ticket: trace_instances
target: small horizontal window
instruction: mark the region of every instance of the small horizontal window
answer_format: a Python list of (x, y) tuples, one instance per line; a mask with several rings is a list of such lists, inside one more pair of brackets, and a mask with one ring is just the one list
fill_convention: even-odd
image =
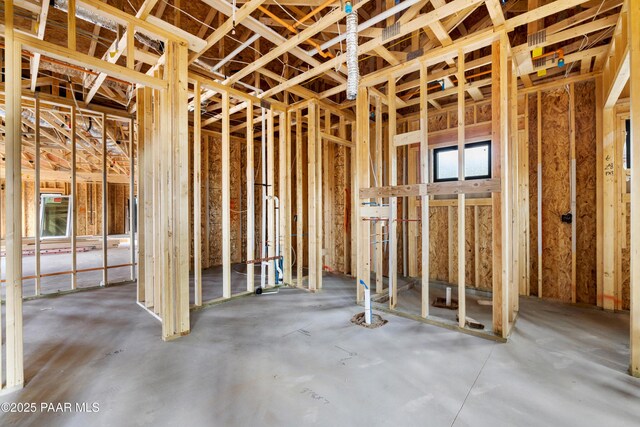
[[(466, 144), (464, 153), (465, 175), (466, 180), (490, 178), (491, 174), (491, 141), (482, 142)], [(445, 181), (453, 181), (458, 180), (458, 147), (457, 146), (434, 149), (434, 181), (438, 182)]]

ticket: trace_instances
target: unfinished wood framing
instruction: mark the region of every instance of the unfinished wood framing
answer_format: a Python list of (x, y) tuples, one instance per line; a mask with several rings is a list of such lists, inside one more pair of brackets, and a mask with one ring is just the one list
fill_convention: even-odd
[[(322, 277), (353, 276), (355, 303), (363, 303), (366, 288), (374, 292), (380, 308), (466, 332), (507, 340), (517, 319), (522, 295), (630, 314), (630, 373), (640, 377), (640, 123), (640, 0), (499, 2), (488, 0), (354, 2), (352, 11), (360, 18), (356, 49), (359, 77), (356, 99), (347, 97), (348, 54), (342, 54), (346, 11), (339, 2), (245, 1), (202, 0), (190, 5), (145, 0), (138, 5), (116, 5), (110, 0), (71, 0), (62, 3), (5, 0), (4, 5), (0, 144), (2, 173), (0, 242), (6, 255), (4, 352), (0, 352), (6, 388), (20, 388), (24, 382), (22, 308), (23, 288), (38, 297), (48, 293), (46, 277), (64, 276), (65, 292), (86, 288), (82, 274), (95, 273), (97, 288), (122, 280), (137, 281), (136, 302), (161, 322), (163, 341), (190, 333), (190, 311), (270, 287), (291, 286), (313, 292), (333, 292)], [(50, 194), (68, 201), (65, 235), (45, 236), (45, 202)], [(474, 147), (487, 147), (487, 173), (467, 174)], [(43, 257), (49, 250), (69, 253), (69, 266), (52, 272)], [(457, 288), (457, 310), (446, 316), (433, 301)], [(102, 265), (84, 267), (81, 251), (94, 245)], [(123, 262), (110, 261), (110, 251), (128, 243)], [(470, 331), (476, 312), (485, 315), (483, 332)], [(23, 271), (23, 255), (34, 253), (33, 273)], [(492, 302), (478, 311), (475, 290)], [(398, 304), (415, 287), (415, 304)], [(630, 120), (630, 151), (625, 151), (626, 120)], [(208, 287), (212, 274), (220, 274), (218, 289)], [(236, 285), (245, 264), (247, 285)], [(442, 175), (448, 151), (451, 175)]]

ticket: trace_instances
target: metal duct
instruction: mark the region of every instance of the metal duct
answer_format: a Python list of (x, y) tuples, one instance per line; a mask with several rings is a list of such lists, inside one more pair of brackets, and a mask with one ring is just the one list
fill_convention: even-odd
[(359, 81), (358, 54), (357, 52), (358, 34), (357, 35), (358, 19), (357, 12), (354, 11), (348, 14), (346, 18), (347, 25), (346, 36), (346, 43), (347, 47), (346, 51), (347, 76), (347, 87), (346, 94), (348, 100), (355, 100), (357, 96)]
[[(115, 21), (108, 19), (103, 16), (94, 13), (86, 9), (79, 5), (76, 5), (75, 16), (81, 19), (92, 23), (115, 32), (117, 32), (118, 25)], [(53, 7), (60, 10), (68, 13), (68, 0), (53, 0)]]
[[(23, 110), (21, 114), (23, 118), (27, 120), (32, 123), (35, 123), (35, 113), (29, 110)], [(40, 127), (43, 128), (52, 128), (54, 127), (47, 122), (42, 119), (40, 121)], [(0, 118), (5, 118), (6, 114), (5, 110), (1, 109), (0, 110)]]
[[(100, 26), (113, 32), (118, 33), (118, 23), (103, 16), (95, 13), (76, 4), (75, 16), (83, 20)], [(137, 41), (161, 53), (164, 53), (164, 43), (161, 41), (152, 39), (146, 35), (139, 32), (135, 32), (134, 36)], [(68, 0), (53, 0), (53, 7), (62, 11), (68, 13)]]

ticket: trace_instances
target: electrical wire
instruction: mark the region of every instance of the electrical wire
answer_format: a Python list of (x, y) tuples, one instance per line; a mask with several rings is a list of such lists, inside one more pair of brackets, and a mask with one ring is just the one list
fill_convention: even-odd
[(298, 20), (290, 13), (279, 3), (275, 0), (272, 1), (278, 6), (293, 20), (300, 26), (309, 27), (310, 25), (304, 23)]

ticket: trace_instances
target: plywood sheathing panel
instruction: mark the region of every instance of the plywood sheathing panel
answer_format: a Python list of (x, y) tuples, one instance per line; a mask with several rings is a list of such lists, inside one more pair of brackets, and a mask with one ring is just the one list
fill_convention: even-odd
[(492, 251), (492, 210), (491, 206), (478, 206), (478, 216), (477, 231), (479, 243), (478, 258), (478, 277), (479, 283), (474, 285), (481, 289), (492, 290), (492, 276), (493, 272)]
[(209, 219), (210, 227), (210, 234), (209, 238), (210, 250), (210, 265), (221, 265), (222, 261), (222, 240), (220, 237), (222, 232), (221, 215), (222, 193), (221, 184), (222, 180), (221, 171), (222, 165), (221, 156), (222, 152), (221, 147), (221, 140), (217, 137), (209, 136), (209, 169), (209, 209), (210, 215)]
[(347, 200), (345, 173), (345, 166), (346, 159), (345, 155), (348, 151), (347, 147), (336, 145), (333, 152), (334, 156), (334, 171), (326, 171), (327, 175), (330, 173), (334, 175), (334, 185), (332, 190), (333, 210), (332, 215), (335, 242), (328, 242), (328, 245), (333, 245), (334, 249), (335, 262), (335, 268), (343, 272), (347, 272), (348, 268), (345, 261), (345, 248), (343, 236), (347, 233), (345, 218), (345, 209), (348, 205)]
[(570, 211), (570, 154), (569, 131), (569, 93), (563, 88), (542, 93), (542, 151), (544, 155), (542, 160), (543, 200), (542, 213), (543, 239), (543, 284), (543, 296), (567, 302), (571, 302), (571, 225), (561, 221), (561, 215)]
[(586, 82), (576, 83), (574, 88), (575, 94), (576, 150), (576, 207), (577, 213), (576, 222), (577, 234), (576, 251), (577, 255), (576, 274), (576, 292), (577, 302), (595, 305), (597, 296), (596, 275), (597, 270), (596, 247), (597, 224), (596, 217), (596, 125), (595, 82), (591, 80)]
[(490, 121), (492, 116), (491, 103), (488, 103), (477, 106), (477, 123), (489, 122)]
[(621, 277), (622, 282), (621, 285), (621, 293), (620, 297), (622, 301), (622, 309), (626, 310), (630, 310), (630, 228), (631, 230), (630, 223), (631, 214), (630, 209), (631, 205), (626, 201), (622, 206), (625, 212), (624, 220), (626, 233), (623, 237), (626, 241), (626, 245), (622, 248), (621, 253), (622, 272)]
[(465, 108), (465, 124), (468, 125), (473, 124), (475, 123), (474, 114), (474, 107), (472, 106)]
[[(474, 206), (467, 206), (465, 209), (465, 242), (466, 240), (465, 248), (466, 252), (465, 259), (465, 286), (475, 286), (474, 267)], [(457, 207), (452, 210), (453, 218), (453, 233), (454, 239), (452, 240), (453, 246), (453, 275), (449, 279), (449, 283), (454, 284), (458, 284), (458, 209)], [(439, 208), (443, 209), (447, 208)]]
[(243, 170), (241, 170), (241, 156), (242, 152), (238, 141), (231, 141), (230, 160), (231, 212), (230, 216), (231, 236), (231, 263), (238, 263), (242, 261), (243, 255), (243, 248), (241, 245), (242, 238), (241, 231), (242, 218), (243, 216), (241, 211), (245, 209), (245, 202), (243, 198), (244, 194), (242, 183)]
[(448, 211), (446, 207), (430, 207), (429, 212), (430, 212), (429, 247), (430, 252), (429, 259), (429, 275), (431, 280), (445, 281), (449, 281), (448, 260)]
[[(429, 132), (434, 132), (442, 130), (446, 130), (448, 128), (447, 121), (447, 112), (443, 113), (430, 113), (428, 117), (428, 126)], [(453, 126), (453, 124), (450, 125)]]
[(529, 112), (529, 201), (530, 223), (529, 245), (530, 261), (530, 291), (531, 295), (538, 296), (538, 196), (538, 138), (537, 125), (538, 121), (537, 94), (530, 94), (528, 102)]

